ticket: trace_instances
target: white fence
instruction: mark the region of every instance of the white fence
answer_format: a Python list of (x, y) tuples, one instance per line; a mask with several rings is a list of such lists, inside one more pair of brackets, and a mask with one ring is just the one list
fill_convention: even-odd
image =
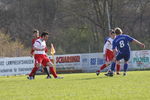
[(29, 57), (15, 57), (11, 58), (1, 58), (0, 61), (0, 76), (15, 75), (26, 74), (30, 72), (32, 70), (33, 66), (34, 63), (33, 58)]
[[(101, 53), (89, 53), (85, 54), (76, 54), (60, 55), (56, 55), (55, 58), (55, 62), (57, 70), (58, 71), (65, 72), (74, 71), (91, 72), (95, 72), (104, 62), (103, 58), (103, 54)], [(25, 74), (29, 74), (34, 65), (34, 59), (30, 57), (14, 57), (12, 58), (0, 58), (0, 76), (18, 75)], [(131, 57), (129, 63), (129, 69), (133, 70), (138, 69), (150, 69), (150, 50), (143, 50), (139, 51), (132, 51), (131, 53)], [(52, 56), (48, 57), (51, 58), (51, 57)], [(106, 68), (105, 70), (107, 70)]]

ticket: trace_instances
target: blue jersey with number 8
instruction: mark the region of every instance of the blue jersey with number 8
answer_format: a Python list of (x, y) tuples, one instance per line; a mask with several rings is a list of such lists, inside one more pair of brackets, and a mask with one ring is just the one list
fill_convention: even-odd
[(130, 53), (130, 49), (129, 42), (131, 42), (135, 39), (127, 35), (121, 34), (123, 35), (120, 35), (116, 36), (116, 37), (113, 42), (113, 49), (117, 48), (118, 52), (118, 53), (125, 54)]

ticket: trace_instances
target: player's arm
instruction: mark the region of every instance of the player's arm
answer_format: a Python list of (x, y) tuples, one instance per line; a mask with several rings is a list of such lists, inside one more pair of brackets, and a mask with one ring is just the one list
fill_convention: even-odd
[(33, 57), (33, 56), (34, 51), (32, 47), (30, 54), (31, 57)]
[(103, 50), (103, 56), (105, 59), (106, 53), (106, 45), (107, 41), (104, 45)]
[(117, 53), (116, 48), (116, 44), (113, 40), (112, 48), (114, 56), (113, 61), (117, 60), (116, 59), (116, 55)]
[(145, 44), (144, 44), (137, 40), (133, 38), (128, 35), (127, 34), (127, 39), (128, 41), (139, 45), (143, 48), (145, 48)]
[(145, 48), (145, 44), (144, 44), (139, 41), (135, 39), (133, 39), (132, 43), (138, 44), (139, 45), (143, 48)]
[(32, 57), (34, 52), (33, 47), (33, 45), (35, 41), (35, 39), (32, 39), (32, 47), (30, 53), (31, 58)]
[(106, 50), (109, 44), (109, 43), (108, 39), (104, 45), (103, 50), (103, 56), (105, 59), (106, 54)]

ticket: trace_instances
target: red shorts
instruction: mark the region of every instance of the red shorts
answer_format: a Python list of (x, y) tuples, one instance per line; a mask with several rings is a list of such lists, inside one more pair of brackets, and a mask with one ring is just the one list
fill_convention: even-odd
[(47, 66), (47, 63), (51, 61), (50, 60), (46, 55), (40, 54), (35, 54), (34, 57), (35, 60), (35, 64), (38, 64), (39, 63), (43, 65), (43, 66)]
[(105, 56), (105, 60), (108, 62), (112, 61), (114, 57), (114, 55), (113, 51), (112, 51), (108, 49), (107, 48)]

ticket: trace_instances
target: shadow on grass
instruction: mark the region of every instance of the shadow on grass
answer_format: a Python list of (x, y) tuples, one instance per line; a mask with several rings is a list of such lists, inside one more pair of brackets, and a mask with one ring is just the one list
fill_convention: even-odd
[(85, 78), (77, 79), (78, 80), (91, 80), (100, 79), (107, 78), (111, 78), (106, 76), (102, 76), (100, 77), (98, 76), (96, 77)]

